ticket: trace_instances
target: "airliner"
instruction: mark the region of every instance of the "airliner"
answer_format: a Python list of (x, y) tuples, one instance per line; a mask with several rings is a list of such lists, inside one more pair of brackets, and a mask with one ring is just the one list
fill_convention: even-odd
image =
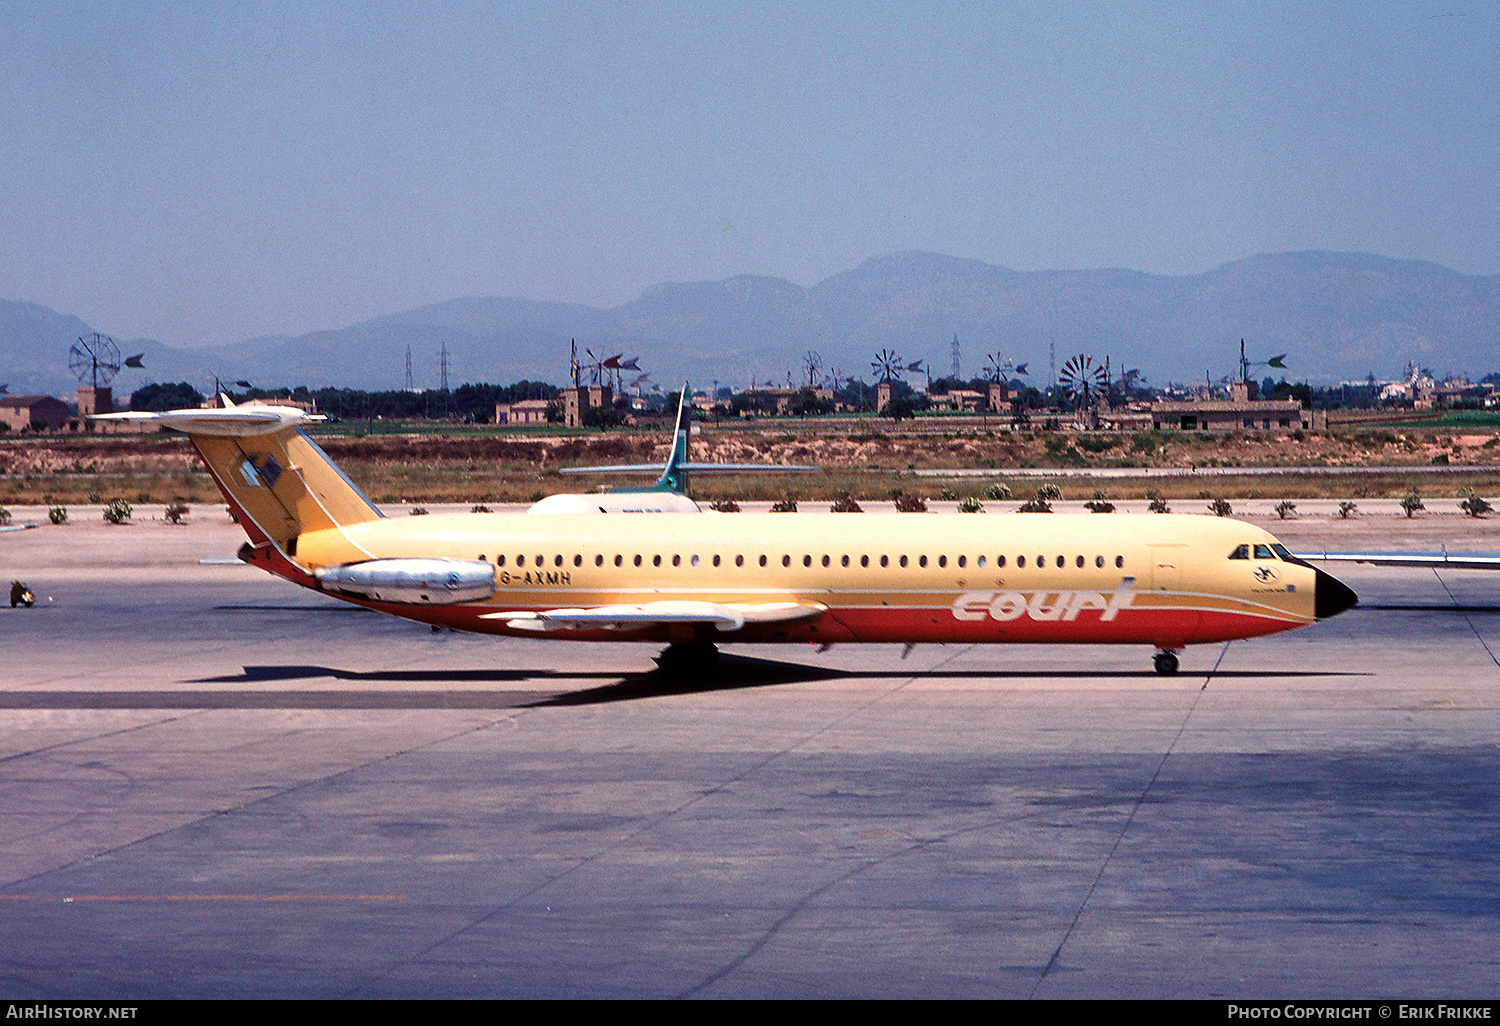
[(906, 513), (660, 516), (536, 515), (480, 513), (387, 518), (305, 433), (305, 424), (321, 418), (287, 406), (231, 407), (96, 416), (151, 424), (186, 432), (249, 536), (238, 557), (289, 581), (362, 606), (430, 625), (474, 632), (583, 641), (643, 640), (667, 645), (657, 661), (664, 673), (702, 673), (716, 663), (718, 642), (811, 643), (1106, 643), (1152, 645), (1157, 673), (1176, 673), (1184, 647), (1282, 632), (1336, 615), (1358, 601), (1347, 585), (1293, 555), (1262, 528), (1216, 516), (1053, 514), (951, 515)]
[[(697, 463), (688, 461), (692, 411), (690, 387), (685, 383), (679, 402), (672, 448), (656, 482), (645, 488), (616, 488), (604, 493), (560, 493), (545, 497), (530, 506), (526, 512), (534, 514), (624, 513), (697, 513), (703, 510), (688, 494), (689, 473), (774, 473), (815, 472), (821, 469), (815, 466)], [(608, 466), (562, 468), (564, 474), (637, 473), (657, 473), (656, 464), (627, 464)]]

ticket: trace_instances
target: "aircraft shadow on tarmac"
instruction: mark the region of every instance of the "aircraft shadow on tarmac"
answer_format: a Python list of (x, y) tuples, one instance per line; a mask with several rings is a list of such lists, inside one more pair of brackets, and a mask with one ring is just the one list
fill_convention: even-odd
[[(98, 691), (0, 691), (0, 709), (422, 709), (485, 710), (594, 705), (654, 698), (843, 679), (902, 680), (921, 678), (1009, 682), (1039, 680), (1139, 678), (1158, 683), (1162, 677), (1150, 670), (984, 670), (895, 668), (888, 670), (856, 671), (725, 654), (713, 671), (697, 676), (667, 675), (656, 669), (635, 673), (561, 671), (553, 669), (467, 669), (356, 671), (306, 664), (244, 666), (244, 673), (181, 681), (189, 685), (241, 685), (235, 688)], [(1357, 671), (1220, 671), (1211, 674), (1215, 679), (1300, 678), (1367, 676)], [(245, 685), (317, 680), (408, 685), (397, 690), (375, 687), (272, 690)], [(442, 684), (529, 683), (541, 686), (527, 689), (445, 688)], [(609, 682), (569, 692), (546, 687), (548, 683), (592, 679)], [(1185, 672), (1182, 677), (1190, 680), (1204, 674)]]

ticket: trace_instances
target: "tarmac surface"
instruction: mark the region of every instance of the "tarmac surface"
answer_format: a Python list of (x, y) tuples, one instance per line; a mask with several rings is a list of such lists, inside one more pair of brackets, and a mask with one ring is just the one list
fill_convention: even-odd
[[(32, 586), (35, 609), (0, 608), (0, 994), (8, 998), (341, 997), (785, 997), (1494, 998), (1500, 974), (1499, 574), (1336, 566), (1362, 606), (1333, 620), (1277, 637), (1188, 649), (1177, 677), (1157, 677), (1147, 648), (1006, 646), (838, 647), (727, 647), (723, 670), (704, 685), (673, 685), (653, 673), (654, 647), (498, 639), (443, 633), (332, 601), (242, 566), (196, 562), (233, 553), (242, 537), (217, 507), (200, 508), (183, 528), (147, 518), (116, 528), (79, 509), (69, 524), (0, 535), (0, 574)], [(1445, 512), (1407, 521), (1375, 502), (1344, 522), (1308, 502), (1297, 521), (1262, 521), (1294, 548), (1500, 549), (1497, 527)]]

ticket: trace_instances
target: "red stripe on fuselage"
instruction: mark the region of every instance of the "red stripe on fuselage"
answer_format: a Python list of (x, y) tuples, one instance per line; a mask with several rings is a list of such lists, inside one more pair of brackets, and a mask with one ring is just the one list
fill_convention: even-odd
[[(1037, 620), (1024, 617), (1007, 621), (957, 619), (950, 607), (879, 607), (832, 608), (816, 619), (796, 624), (749, 625), (730, 635), (703, 628), (703, 638), (737, 642), (1044, 643), (1150, 644), (1163, 648), (1247, 638), (1280, 632), (1304, 625), (1302, 621), (1257, 614), (1165, 606), (1119, 609), (1111, 621), (1102, 621), (1098, 611), (1086, 611), (1073, 620)], [(586, 641), (680, 641), (684, 626), (655, 626), (636, 629), (535, 631), (508, 627), (503, 620), (481, 619), (495, 607), (484, 605), (425, 606), (374, 602), (335, 596), (362, 606), (423, 623), (472, 632), (534, 638)]]

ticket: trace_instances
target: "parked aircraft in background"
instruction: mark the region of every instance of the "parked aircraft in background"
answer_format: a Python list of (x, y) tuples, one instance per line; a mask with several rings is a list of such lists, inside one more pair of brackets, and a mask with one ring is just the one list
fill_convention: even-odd
[(665, 671), (704, 670), (717, 659), (716, 642), (1109, 643), (1151, 645), (1158, 673), (1173, 673), (1184, 646), (1277, 633), (1335, 615), (1357, 601), (1349, 587), (1292, 555), (1262, 528), (1224, 518), (1186, 515), (1004, 515), (834, 514), (639, 517), (473, 513), (387, 519), (301, 429), (312, 417), (295, 408), (270, 406), (105, 415), (97, 419), (149, 422), (186, 432), (249, 535), (240, 558), (304, 587), (418, 622), (476, 632), (585, 641), (633, 640), (666, 643), (659, 661)]
[(658, 480), (646, 488), (618, 488), (602, 493), (562, 493), (544, 497), (526, 511), (533, 514), (623, 513), (658, 512), (689, 513), (703, 512), (701, 507), (687, 495), (689, 473), (771, 473), (814, 472), (820, 469), (812, 466), (694, 463), (688, 461), (691, 427), (691, 390), (685, 383), (679, 403), (672, 448), (664, 465), (644, 464), (567, 468), (561, 470), (563, 474), (644, 473), (660, 473)]

